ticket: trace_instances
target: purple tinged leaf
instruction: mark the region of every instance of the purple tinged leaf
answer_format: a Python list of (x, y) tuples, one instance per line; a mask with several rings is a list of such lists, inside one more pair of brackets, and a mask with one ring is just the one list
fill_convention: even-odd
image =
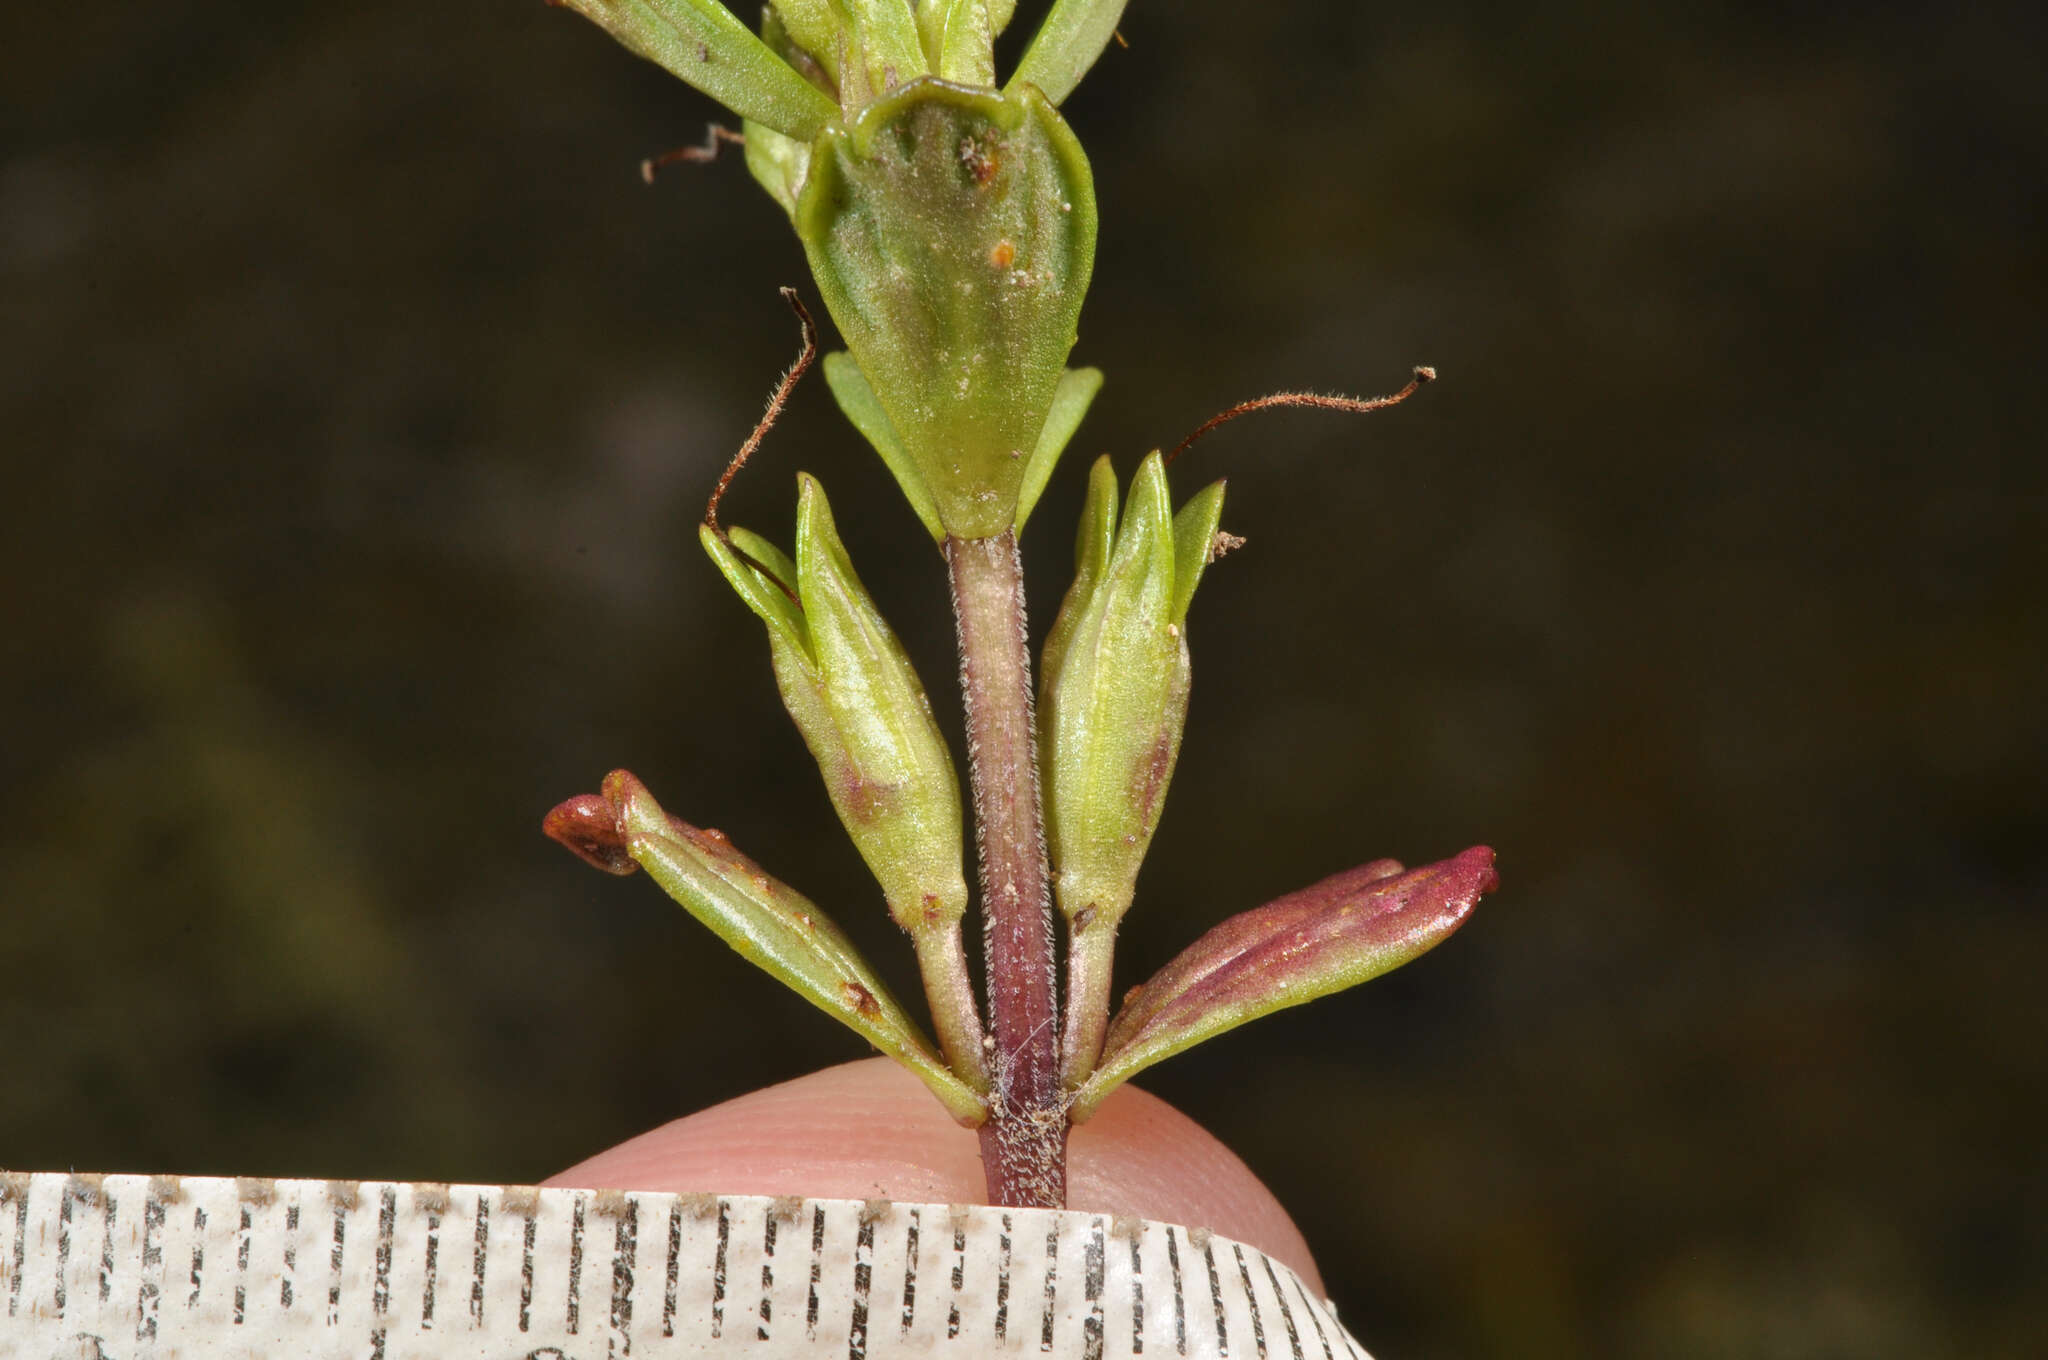
[(1339, 874), (1223, 922), (1196, 941), (1144, 985), (1133, 990), (1110, 1028), (1099, 1067), (1074, 1094), (1073, 1122), (1085, 1120), (1110, 1091), (1153, 1063), (1245, 1022), (1367, 981), (1425, 953), (1461, 926), (1482, 895), (1498, 886), (1492, 849), (1481, 846), (1439, 863), (1406, 871), (1394, 860), (1380, 860)]

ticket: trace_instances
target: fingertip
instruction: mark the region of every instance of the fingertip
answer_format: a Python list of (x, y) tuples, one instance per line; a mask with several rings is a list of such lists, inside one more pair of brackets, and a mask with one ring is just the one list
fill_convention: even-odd
[[(890, 1060), (878, 1058), (836, 1066), (742, 1096), (632, 1138), (545, 1181), (551, 1186), (957, 1203), (986, 1202), (978, 1136), (956, 1125), (918, 1081)], [(1319, 1293), (1323, 1285), (1305, 1241), (1286, 1211), (1244, 1163), (1216, 1138), (1161, 1099), (1125, 1086), (1070, 1135), (1068, 1203), (1077, 1210), (1201, 1227), (1258, 1248), (1285, 1264)]]

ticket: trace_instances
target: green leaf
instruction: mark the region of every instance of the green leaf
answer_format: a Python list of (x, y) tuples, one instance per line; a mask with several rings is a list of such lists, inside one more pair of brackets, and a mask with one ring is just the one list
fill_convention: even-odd
[[(1048, 695), (1041, 700), (1041, 714), (1048, 703), (1052, 678), (1060, 672), (1067, 644), (1073, 631), (1087, 611), (1087, 603), (1114, 549), (1117, 518), (1118, 484), (1110, 456), (1101, 455), (1092, 466), (1076, 542), (1074, 578), (1045, 642), (1041, 660), (1041, 678)], [(1049, 759), (1049, 749), (1041, 751), (1042, 758)]]
[(968, 538), (997, 535), (1012, 527), (1029, 454), (1036, 448), (1064, 370), (1093, 259), (1095, 206), (1086, 160), (1057, 112), (1033, 90), (1008, 98), (927, 79), (877, 101), (848, 130), (828, 129), (816, 142), (794, 222), (831, 315), (903, 448), (920, 470), (946, 533)]
[(1245, 1022), (1367, 981), (1423, 954), (1454, 932), (1467, 918), (1482, 895), (1498, 886), (1491, 849), (1477, 846), (1449, 860), (1405, 873), (1395, 861), (1375, 861), (1234, 917), (1208, 932), (1133, 993), (1111, 1026), (1099, 1066), (1076, 1093), (1072, 1114), (1075, 1123), (1086, 1119), (1112, 1090), (1154, 1063)]
[(1050, 409), (1026, 468), (1020, 488), (1015, 526), (1020, 532), (1055, 469), (1060, 456), (1078, 428), (1103, 383), (1102, 371), (1093, 367), (1066, 370), (1055, 390)]
[(919, 518), (937, 541), (946, 535), (930, 491), (916, 462), (912, 459), (854, 358), (841, 350), (826, 355), (822, 365), (827, 384), (845, 416), (880, 455)]
[(1032, 84), (1055, 106), (1065, 101), (1111, 40), (1127, 0), (1057, 0), (1006, 86), (1006, 94)]
[(961, 1123), (978, 1124), (988, 1116), (984, 1098), (944, 1064), (922, 1031), (838, 927), (803, 896), (767, 875), (717, 831), (702, 830), (669, 816), (635, 777), (622, 769), (606, 777), (601, 795), (571, 799), (549, 815), (545, 828), (579, 854), (615, 872), (629, 872), (637, 864), (691, 914), (739, 953), (917, 1075)]
[(562, 4), (601, 25), (626, 47), (658, 64), (744, 117), (808, 143), (840, 116), (834, 101), (792, 69), (717, 0), (559, 0)]
[(876, 95), (883, 95), (930, 73), (911, 0), (839, 0), (852, 22), (856, 44), (866, 59), (871, 87)]
[(917, 15), (931, 69), (942, 79), (970, 86), (994, 87), (993, 32), (986, 0), (924, 0)]
[(785, 49), (785, 43), (808, 55), (836, 84), (840, 46), (846, 32), (845, 18), (838, 0), (774, 0), (763, 7), (762, 36), (769, 46), (787, 59), (790, 55)]
[[(778, 547), (745, 529), (733, 529), (731, 545), (721, 540), (709, 525), (699, 525), (700, 543), (744, 602), (767, 624), (773, 634), (798, 651), (808, 664), (814, 664), (807, 625), (800, 607), (776, 584), (776, 579), (794, 590), (797, 578), (796, 566)], [(741, 553), (774, 574), (774, 581), (741, 557)]]
[(1175, 516), (1173, 529), (1175, 561), (1175, 584), (1171, 620), (1176, 626), (1184, 626), (1192, 597), (1207, 566), (1213, 560), (1226, 483), (1219, 479), (1191, 498)]

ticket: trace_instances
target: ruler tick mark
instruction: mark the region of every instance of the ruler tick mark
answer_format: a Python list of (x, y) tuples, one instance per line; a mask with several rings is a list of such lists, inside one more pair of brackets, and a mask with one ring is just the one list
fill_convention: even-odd
[(142, 1262), (143, 1281), (139, 1289), (137, 1305), (138, 1317), (137, 1340), (154, 1340), (159, 1332), (157, 1315), (162, 1290), (157, 1280), (150, 1278), (152, 1270), (161, 1274), (163, 1257), (161, 1244), (157, 1236), (164, 1224), (166, 1214), (164, 1201), (152, 1193), (145, 1202)]
[(571, 1227), (569, 1273), (566, 1307), (566, 1331), (572, 1335), (577, 1334), (580, 1322), (580, 1279), (584, 1253), (585, 1203), (583, 1196), (579, 1194), (574, 1200)]
[(806, 1335), (808, 1339), (815, 1339), (820, 1306), (819, 1289), (822, 1272), (822, 1254), (825, 1230), (824, 1210), (821, 1206), (814, 1209), (811, 1242), (811, 1260), (809, 1270), (809, 1284), (806, 1317)]
[(252, 1211), (250, 1205), (245, 1204), (240, 1207), (239, 1222), (239, 1236), (236, 1265), (237, 1275), (233, 1304), (233, 1325), (240, 1326), (245, 1320), (247, 1290), (246, 1286), (250, 1255), (252, 1231)]
[(778, 1228), (778, 1216), (772, 1208), (764, 1217), (763, 1260), (761, 1275), (761, 1287), (762, 1293), (759, 1309), (759, 1324), (757, 1328), (757, 1339), (765, 1341), (769, 1339), (769, 1324), (772, 1319), (773, 1260), (775, 1253)]
[(1165, 1230), (1175, 1311), (1175, 1333), (1177, 1353), (1183, 1356), (1187, 1353), (1186, 1318), (1186, 1301), (1176, 1240), (1173, 1227), (1169, 1226)]
[(951, 1275), (951, 1286), (954, 1297), (949, 1308), (947, 1335), (948, 1340), (957, 1338), (960, 1326), (959, 1295), (963, 1289), (966, 1241), (964, 1226), (955, 1225), (953, 1237), (953, 1247), (955, 1259)]
[(918, 1264), (920, 1219), (919, 1209), (911, 1208), (908, 1212), (909, 1222), (906, 1237), (906, 1261), (904, 1281), (901, 1330), (907, 1334), (913, 1325), (916, 1293), (915, 1281)]
[(390, 1284), (396, 1216), (396, 1188), (388, 1186), (381, 1192), (378, 1225), (378, 1237), (375, 1252), (375, 1271), (372, 1295), (373, 1313), (380, 1318), (388, 1312), (390, 1299)]
[(1091, 1306), (1084, 1324), (1084, 1360), (1102, 1360), (1104, 1348), (1104, 1306), (1102, 1298), (1106, 1268), (1106, 1249), (1103, 1220), (1097, 1218), (1092, 1221), (1084, 1257), (1084, 1296)]
[(633, 1309), (632, 1294), (635, 1281), (634, 1272), (637, 1265), (637, 1225), (638, 1205), (635, 1200), (626, 1199), (623, 1213), (616, 1218), (610, 1326), (624, 1339), (624, 1349), (630, 1353), (630, 1329)]
[(189, 1277), (192, 1288), (188, 1300), (188, 1309), (197, 1307), (201, 1291), (204, 1254), (204, 1233), (208, 1217), (203, 1207), (194, 1207), (194, 1233), (200, 1240), (193, 1246)]
[(854, 1260), (854, 1289), (849, 1337), (849, 1360), (864, 1360), (866, 1352), (870, 1286), (872, 1282), (872, 1262), (874, 1242), (874, 1220), (863, 1213), (858, 1230)]
[(1132, 1302), (1132, 1355), (1142, 1354), (1144, 1349), (1144, 1325), (1145, 1303), (1143, 1277), (1140, 1250), (1139, 1230), (1134, 1227), (1128, 1240), (1131, 1264)]
[(1267, 1348), (1263, 1325), (1255, 1294), (1254, 1288), (1242, 1246), (1233, 1244), (1233, 1248), (1252, 1324), (1255, 1347), (1260, 1360), (1266, 1360)]
[(280, 1308), (291, 1309), (293, 1302), (293, 1278), (296, 1269), (297, 1253), (297, 1236), (300, 1224), (300, 1205), (295, 1201), (287, 1206), (285, 1224), (285, 1242), (282, 1255), (284, 1268), (280, 1276)]
[(711, 1337), (717, 1339), (722, 1336), (723, 1310), (727, 1281), (727, 1263), (730, 1228), (730, 1209), (727, 1201), (719, 1200), (717, 1212), (716, 1241), (712, 1282), (713, 1290), (711, 1312)]
[(522, 1258), (520, 1300), (518, 1319), (518, 1329), (522, 1332), (530, 1331), (531, 1309), (535, 1280), (534, 1257), (536, 1241), (538, 1204), (523, 1215)]
[(112, 1194), (102, 1194), (103, 1238), (98, 1281), (98, 1297), (102, 1305), (109, 1300), (111, 1289), (111, 1278), (114, 1270), (113, 1247), (117, 1213), (116, 1202)]
[(1220, 1278), (1215, 1262), (1212, 1242), (1203, 1242), (1202, 1249), (1207, 1268), (1207, 1276), (1211, 1294), (1220, 1357), (1229, 1356), (1228, 1332), (1221, 1292)]
[(663, 1337), (673, 1337), (677, 1300), (681, 1230), (681, 1205), (671, 1206), (668, 1225), (662, 1332)]
[(435, 1298), (438, 1264), (439, 1231), (441, 1226), (441, 1215), (429, 1212), (425, 1253), (425, 1268), (421, 1312), (421, 1330), (431, 1330), (434, 1322)]
[(1006, 1342), (1009, 1291), (1010, 1293), (1011, 1242), (1012, 1218), (1008, 1213), (1000, 1215), (1001, 1231), (999, 1238), (997, 1307), (994, 1325), (995, 1340), (1000, 1344)]
[(474, 1322), (481, 1326), (483, 1319), (486, 1277), (486, 1260), (488, 1244), (489, 1204), (488, 1194), (479, 1194), (473, 1241), (473, 1275), (469, 1310)]
[(65, 1316), (67, 1305), (67, 1281), (73, 1204), (77, 1197), (71, 1184), (67, 1183), (60, 1193), (60, 1200), (54, 1296), (54, 1315), (60, 1319)]
[(26, 1227), (29, 1209), (28, 1200), (28, 1185), (25, 1180), (17, 1189), (10, 1188), (8, 1199), (15, 1207), (15, 1229), (13, 1237), (12, 1258), (9, 1279), (9, 1297), (8, 1312), (10, 1317), (17, 1315), (23, 1281), (26, 1271)]
[(328, 1293), (328, 1305), (327, 1326), (337, 1326), (340, 1283), (344, 1258), (344, 1243), (348, 1209), (345, 1205), (337, 1204), (334, 1210), (332, 1241), (330, 1256), (330, 1285)]
[(1301, 1344), (1299, 1333), (1270, 1259), (1261, 1253), (1254, 1253), (1259, 1255), (1264, 1272), (1272, 1287), (1289, 1340), (1293, 1360), (1306, 1360)]
[(1046, 1242), (1046, 1268), (1041, 1329), (1041, 1352), (1048, 1352), (1052, 1349), (1054, 1333), (1057, 1280), (1057, 1262), (1059, 1239), (1059, 1230), (1056, 1222), (1048, 1231)]

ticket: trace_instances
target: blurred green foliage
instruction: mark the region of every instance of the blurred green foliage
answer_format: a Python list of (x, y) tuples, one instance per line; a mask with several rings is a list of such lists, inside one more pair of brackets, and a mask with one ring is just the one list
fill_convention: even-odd
[[(1299, 1214), (1348, 1319), (1383, 1356), (2020, 1356), (2048, 1308), (2048, 1191), (2041, 1160), (2048, 814), (2042, 362), (2048, 126), (2037, 8), (1269, 3), (1143, 6), (1067, 111), (1095, 162), (1104, 231), (1077, 358), (1109, 381), (1027, 534), (1037, 625), (1051, 622), (1089, 458), (1110, 449), (1124, 472), (1224, 404), (1282, 386), (1378, 391), (1428, 361), (1446, 378), (1402, 411), (1366, 419), (1276, 414), (1205, 440), (1183, 478), (1233, 477), (1226, 527), (1250, 540), (1206, 578), (1188, 742), (1122, 950), (1125, 985), (1221, 916), (1378, 854), (1424, 863), (1482, 839), (1500, 848), (1504, 888), (1451, 945), (1399, 975), (1175, 1061), (1147, 1081), (1236, 1146)], [(691, 541), (702, 498), (791, 349), (775, 285), (804, 277), (796, 246), (737, 160), (640, 186), (638, 157), (698, 137), (711, 106), (566, 14), (484, 0), (318, 7), (135, 2), (19, 12), (0, 22), (0, 381), (8, 663), (0, 675), (0, 1165), (525, 1181), (660, 1120), (853, 1051), (659, 898), (590, 873), (537, 834), (544, 809), (622, 762), (845, 921), (901, 994), (917, 991), (902, 947), (774, 697), (758, 632)], [(799, 466), (827, 479), (850, 550), (928, 680), (951, 670), (942, 576), (880, 464), (840, 422), (821, 383), (802, 391), (727, 513), (781, 538)]]

